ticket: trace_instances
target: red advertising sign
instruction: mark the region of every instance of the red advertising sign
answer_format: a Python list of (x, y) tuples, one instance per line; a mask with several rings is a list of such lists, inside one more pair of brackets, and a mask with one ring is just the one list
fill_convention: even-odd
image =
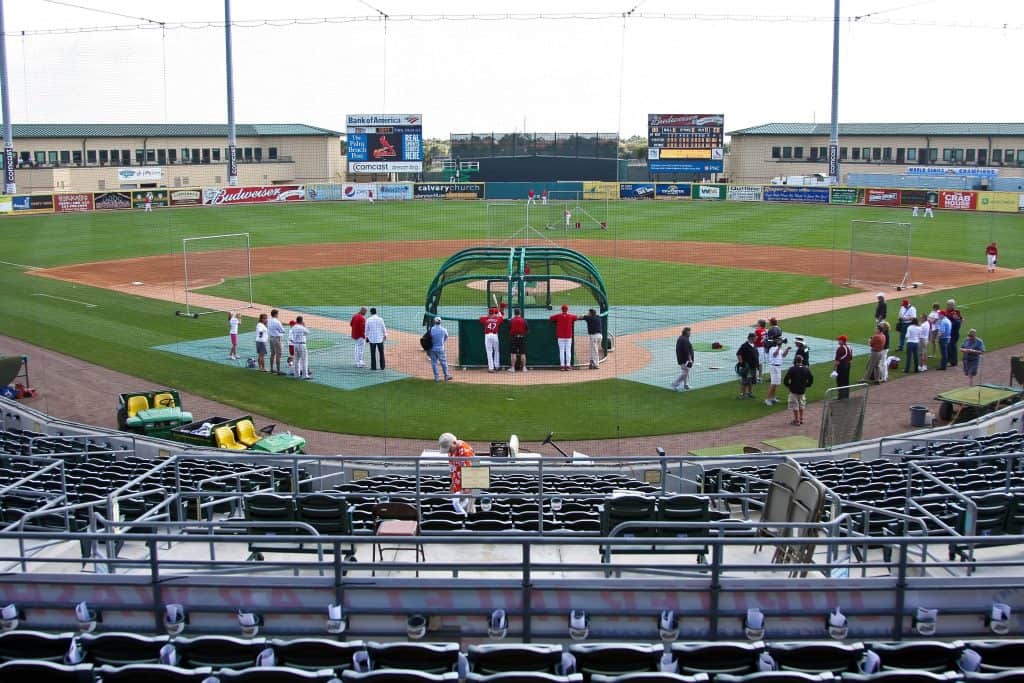
[(93, 201), (93, 195), (90, 193), (70, 193), (66, 194), (54, 194), (54, 207), (57, 212), (70, 212), (89, 211), (94, 208)]
[(897, 207), (900, 203), (900, 191), (893, 189), (868, 189), (866, 196), (866, 204), (876, 206), (884, 206)]
[(943, 209), (964, 210), (975, 210), (977, 207), (977, 193), (968, 191), (939, 191), (939, 208)]
[(202, 204), (209, 205), (247, 204), (287, 201), (299, 201), (305, 199), (305, 190), (304, 185), (277, 185), (273, 186), (203, 188)]

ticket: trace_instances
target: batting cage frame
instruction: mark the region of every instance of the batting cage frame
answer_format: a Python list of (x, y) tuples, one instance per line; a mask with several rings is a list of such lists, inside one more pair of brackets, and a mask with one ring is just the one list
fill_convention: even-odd
[[(921, 283), (914, 283), (911, 276), (912, 224), (908, 222), (853, 219), (850, 221), (849, 266), (847, 285), (854, 286), (858, 283), (893, 287), (898, 291)], [(883, 263), (894, 258), (898, 261), (893, 263), (893, 276), (875, 275), (874, 270), (858, 268), (859, 259), (871, 259), (876, 264)], [(889, 241), (898, 240), (896, 253), (889, 254), (862, 247), (881, 240)], [(868, 236), (869, 231), (874, 234)]]
[(822, 419), (819, 437), (819, 448), (825, 448), (860, 441), (863, 437), (863, 430), (869, 393), (869, 383), (856, 383), (847, 386), (831, 387), (826, 390), (823, 401)]
[[(182, 238), (182, 247), (184, 282), (184, 299), (185, 309), (176, 311), (175, 315), (181, 317), (197, 318), (202, 315), (225, 312), (222, 310), (212, 310), (207, 307), (194, 306), (192, 293), (192, 289), (196, 284), (196, 255), (200, 253), (214, 253), (223, 249), (205, 250), (195, 249), (191, 251), (194, 266), (190, 269), (190, 245), (194, 244), (205, 243), (210, 240), (244, 239), (245, 271), (248, 293), (247, 304), (246, 308), (255, 308), (253, 289), (252, 248), (250, 233), (245, 232)], [(233, 249), (243, 249), (241, 245)]]

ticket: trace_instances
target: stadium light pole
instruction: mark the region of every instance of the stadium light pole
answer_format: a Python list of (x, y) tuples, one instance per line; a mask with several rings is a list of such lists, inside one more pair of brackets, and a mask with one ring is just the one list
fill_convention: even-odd
[(238, 186), (236, 148), (237, 144), (233, 92), (233, 68), (230, 0), (224, 0), (225, 29), (226, 73), (226, 85), (228, 132), (228, 185)]
[(16, 192), (15, 171), (15, 158), (9, 102), (9, 90), (3, 0), (0, 0), (0, 114), (3, 120), (4, 158), (4, 169), (5, 175), (4, 194), (12, 195)]
[(834, 0), (833, 45), (831, 107), (831, 122), (828, 157), (828, 174), (837, 184), (839, 181), (839, 139), (838, 106), (839, 54), (840, 14), (840, 0)]

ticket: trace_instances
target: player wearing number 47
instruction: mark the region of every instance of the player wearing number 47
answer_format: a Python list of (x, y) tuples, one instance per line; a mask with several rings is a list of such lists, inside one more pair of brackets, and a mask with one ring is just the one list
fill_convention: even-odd
[(504, 317), (496, 307), (491, 307), (486, 315), (478, 318), (484, 330), (484, 339), (485, 353), (487, 360), (489, 373), (493, 373), (500, 369), (499, 329), (504, 321)]

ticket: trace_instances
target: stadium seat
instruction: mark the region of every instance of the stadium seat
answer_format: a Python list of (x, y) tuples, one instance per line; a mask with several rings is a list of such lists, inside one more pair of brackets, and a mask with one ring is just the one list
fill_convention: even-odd
[(1024, 683), (1024, 669), (1012, 669), (995, 673), (968, 673), (964, 674), (964, 680), (969, 683)]
[(247, 447), (251, 447), (262, 438), (257, 432), (255, 426), (251, 420), (247, 419), (242, 419), (236, 423), (235, 428), (237, 433), (238, 441)]
[(14, 630), (0, 633), (0, 662), (22, 659), (28, 659), (38, 661), (63, 662), (65, 656), (69, 649), (72, 639), (72, 634), (51, 634), (29, 630)]
[(715, 676), (715, 683), (823, 683), (837, 681), (831, 673), (819, 673), (815, 674), (792, 671), (761, 671), (743, 675), (721, 674)]
[(134, 417), (141, 411), (148, 410), (150, 407), (148, 399), (142, 395), (129, 396), (126, 406), (127, 417)]
[(138, 683), (142, 680), (146, 683), (201, 683), (213, 674), (213, 670), (208, 667), (186, 668), (161, 664), (133, 664), (117, 667), (107, 665), (95, 668), (103, 683)]
[(237, 450), (246, 450), (246, 446), (237, 442), (230, 426), (221, 426), (214, 429), (215, 442), (218, 448)]
[(649, 672), (658, 670), (658, 663), (663, 652), (662, 647), (645, 644), (613, 643), (578, 643), (570, 646), (567, 651), (576, 659), (576, 671), (583, 674), (585, 681), (590, 681), (593, 674), (614, 675), (635, 672)]
[(478, 674), (486, 675), (504, 672), (536, 672), (557, 673), (562, 654), (562, 648), (556, 645), (540, 644), (510, 644), (497, 643), (470, 645), (467, 651), (470, 670)]
[(880, 667), (882, 671), (910, 669), (933, 672), (954, 671), (957, 666), (957, 662), (964, 648), (964, 643), (960, 641), (945, 642), (941, 641), (909, 641), (889, 643), (869, 643), (868, 648), (880, 657)]
[(846, 683), (946, 683), (960, 680), (960, 676), (955, 672), (938, 673), (922, 670), (914, 670), (903, 669), (884, 671), (873, 674), (843, 673), (840, 680)]
[(244, 669), (255, 666), (257, 655), (267, 647), (265, 638), (245, 639), (226, 636), (215, 636), (211, 635), (192, 638), (176, 638), (174, 643), (178, 651), (180, 665), (186, 667), (202, 667)]
[(515, 672), (505, 672), (486, 675), (471, 673), (466, 678), (466, 683), (582, 683), (584, 679), (581, 674), (559, 675), (542, 672), (517, 671)]
[(342, 673), (342, 683), (455, 683), (460, 679), (457, 672), (448, 672), (433, 674), (415, 670), (403, 669), (384, 669), (367, 672), (357, 672), (353, 670), (347, 670)]
[(671, 651), (677, 660), (679, 673), (687, 674), (706, 673), (712, 675), (725, 673), (739, 675), (751, 673), (757, 670), (757, 661), (764, 648), (763, 644), (735, 642), (730, 643), (720, 642), (677, 642), (672, 644)]
[(768, 646), (768, 652), (781, 670), (808, 673), (828, 673), (839, 674), (845, 672), (856, 672), (858, 663), (864, 652), (863, 643), (844, 643), (821, 641), (812, 642), (772, 643)]
[(459, 660), (459, 645), (452, 643), (421, 643), (401, 642), (387, 643), (369, 642), (366, 646), (374, 670), (381, 669), (409, 669), (419, 672), (438, 674), (456, 671)]
[(54, 662), (38, 660), (20, 660), (6, 662), (0, 665), (0, 680), (4, 683), (92, 683), (94, 679), (92, 664), (67, 665)]
[(83, 634), (79, 640), (86, 653), (86, 660), (98, 665), (124, 666), (130, 664), (160, 663), (160, 649), (169, 642), (168, 636), (144, 636), (123, 632), (110, 632), (112, 633)]
[(705, 674), (685, 675), (667, 672), (640, 672), (610, 676), (598, 674), (591, 677), (592, 683), (706, 683), (710, 678)]
[(333, 671), (327, 669), (316, 671), (306, 671), (294, 668), (277, 666), (261, 667), (254, 667), (243, 669), (221, 669), (216, 672), (217, 683), (332, 683), (338, 680)]
[(981, 657), (981, 662), (979, 673), (996, 673), (1009, 670), (1015, 670), (1024, 671), (1024, 640), (992, 640), (990, 641), (972, 641), (967, 643), (966, 647), (978, 653)]
[(274, 639), (268, 644), (273, 648), (278, 665), (313, 671), (331, 669), (337, 674), (352, 667), (352, 658), (355, 653), (364, 650), (366, 645), (361, 641), (337, 641), (326, 638), (300, 638), (296, 639)]

